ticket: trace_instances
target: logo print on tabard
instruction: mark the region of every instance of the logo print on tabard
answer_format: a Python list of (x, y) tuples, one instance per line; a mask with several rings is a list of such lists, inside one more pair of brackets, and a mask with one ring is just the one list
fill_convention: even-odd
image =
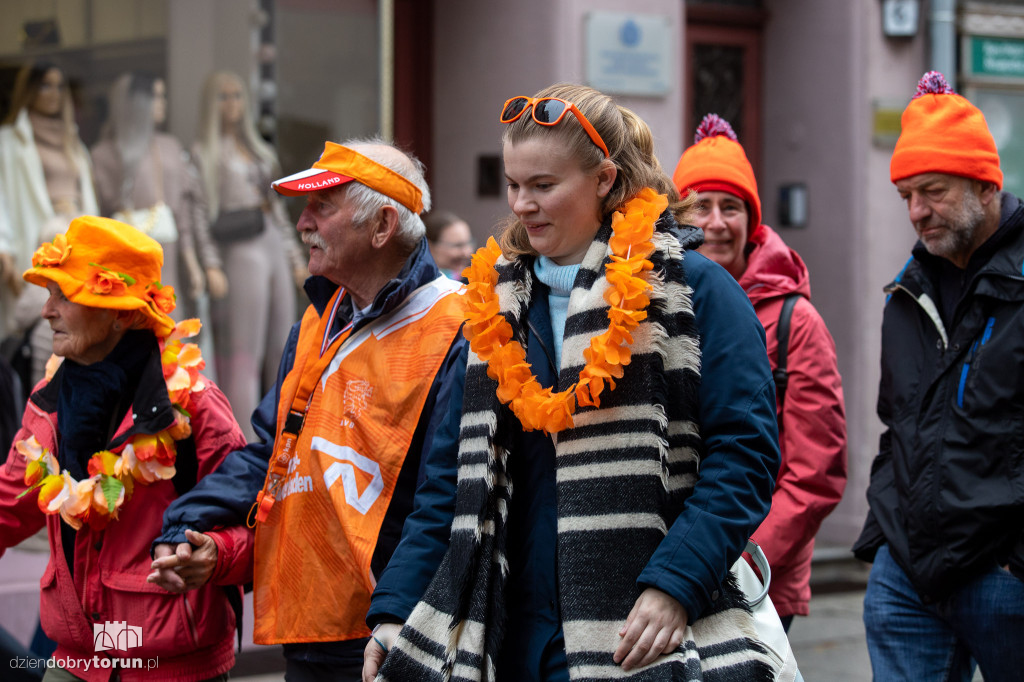
[(373, 391), (372, 385), (367, 381), (360, 379), (354, 379), (347, 382), (343, 398), (344, 414), (341, 425), (350, 428), (354, 428), (354, 423), (363, 411), (368, 407)]

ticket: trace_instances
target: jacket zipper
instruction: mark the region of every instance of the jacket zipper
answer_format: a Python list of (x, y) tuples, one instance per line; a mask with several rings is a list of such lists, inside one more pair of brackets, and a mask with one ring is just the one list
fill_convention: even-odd
[(184, 593), (181, 597), (184, 603), (186, 618), (192, 640), (194, 646), (198, 647), (198, 633), (193, 608), (187, 597)]
[(963, 408), (963, 397), (970, 368), (978, 349), (985, 344), (991, 336), (995, 321), (995, 317), (990, 317), (987, 321), (984, 331), (980, 340), (975, 340), (971, 347), (968, 357), (963, 366), (957, 392), (957, 404), (959, 408)]

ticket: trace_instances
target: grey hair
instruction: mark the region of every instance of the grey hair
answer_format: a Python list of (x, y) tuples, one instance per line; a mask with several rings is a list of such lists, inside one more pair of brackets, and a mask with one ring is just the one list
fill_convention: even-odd
[[(398, 237), (411, 249), (425, 236), (425, 227), (420, 215), (410, 210), (392, 198), (357, 182), (348, 184), (346, 197), (358, 206), (352, 218), (353, 225), (363, 226), (373, 219), (384, 206), (394, 207), (398, 211), (399, 219)], [(422, 191), (423, 211), (429, 211), (431, 206), (431, 197), (429, 188), (425, 179), (425, 165), (411, 154), (397, 149), (394, 145), (379, 137), (347, 140), (341, 144), (394, 171), (411, 182)], [(382, 151), (377, 146), (386, 146), (396, 150), (400, 154), (393, 154)]]

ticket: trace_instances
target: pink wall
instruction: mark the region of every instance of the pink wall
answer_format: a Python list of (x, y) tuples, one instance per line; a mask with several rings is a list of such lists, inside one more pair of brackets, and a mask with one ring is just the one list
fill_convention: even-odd
[(879, 333), (884, 295), (880, 289), (892, 279), (908, 256), (913, 233), (887, 174), (891, 147), (875, 145), (872, 140), (872, 101), (879, 97), (907, 102), (922, 71), (925, 37), (896, 41), (883, 37), (878, 0), (820, 2), (816, 0), (773, 0), (765, 30), (764, 81), (764, 168), (759, 184), (766, 223), (777, 222), (779, 185), (791, 182), (805, 182), (809, 195), (809, 223), (805, 229), (779, 229), (785, 240), (802, 255), (811, 272), (813, 300), (835, 338), (844, 385), (848, 420), (850, 477), (843, 501), (823, 526), (818, 540), (843, 547), (856, 538), (868, 510), (864, 495), (882, 427), (875, 414), (879, 373)]
[[(683, 5), (677, 0), (637, 0), (628, 4), (617, 0), (566, 0), (558, 3), (547, 0), (522, 0), (512, 3), (466, 0), (447, 0), (435, 2), (435, 98), (434, 161), (431, 178), (435, 206), (453, 211), (467, 219), (479, 243), (483, 241), (500, 219), (509, 214), (504, 192), (497, 198), (476, 197), (476, 165), (478, 154), (500, 154), (501, 125), (497, 120), (500, 106), (508, 97), (519, 94), (531, 94), (552, 83), (563, 81), (584, 82), (584, 20), (586, 12), (598, 9), (659, 14), (668, 17), (681, 41)], [(616, 101), (633, 109), (652, 126), (656, 137), (656, 149), (664, 164), (673, 167), (681, 148), (680, 114), (682, 98), (681, 87), (663, 98), (621, 97)], [(676, 79), (681, 85), (682, 73), (681, 45), (676, 45)]]

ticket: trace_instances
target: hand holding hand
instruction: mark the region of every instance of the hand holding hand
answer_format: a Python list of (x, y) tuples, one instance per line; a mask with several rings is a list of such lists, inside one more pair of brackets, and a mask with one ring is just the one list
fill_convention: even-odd
[(210, 536), (188, 529), (185, 534), (189, 542), (181, 543), (175, 547), (169, 544), (158, 544), (154, 551), (154, 560), (150, 567), (155, 570), (147, 578), (147, 582), (155, 583), (171, 593), (180, 594), (206, 584), (212, 575), (217, 563), (217, 545)]
[[(373, 682), (388, 652), (372, 637), (364, 650), (364, 664), (362, 672), (362, 682)], [(374, 637), (390, 650), (396, 640), (403, 625), (394, 623), (382, 623), (375, 630)]]
[(619, 634), (622, 639), (613, 656), (613, 660), (621, 665), (624, 670), (647, 665), (655, 660), (657, 656), (672, 653), (683, 641), (688, 620), (688, 615), (684, 607), (670, 595), (655, 588), (646, 588), (637, 600)]

